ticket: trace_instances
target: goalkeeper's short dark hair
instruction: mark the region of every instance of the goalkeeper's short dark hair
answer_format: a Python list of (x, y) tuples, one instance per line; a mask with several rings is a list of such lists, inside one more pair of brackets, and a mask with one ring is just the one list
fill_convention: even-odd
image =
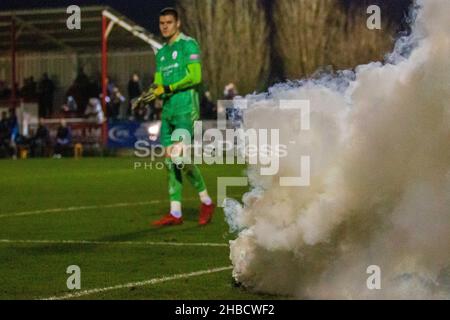
[(175, 8), (171, 7), (166, 7), (160, 11), (160, 16), (172, 15), (177, 20), (179, 19), (179, 15), (177, 10)]

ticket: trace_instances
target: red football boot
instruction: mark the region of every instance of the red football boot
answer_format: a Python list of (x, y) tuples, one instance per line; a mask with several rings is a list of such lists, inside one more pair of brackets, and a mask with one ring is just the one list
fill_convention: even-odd
[(206, 225), (211, 222), (214, 213), (215, 207), (216, 206), (212, 203), (209, 205), (203, 204), (203, 202), (200, 209), (199, 224), (200, 225)]
[(177, 218), (172, 215), (170, 213), (168, 214), (159, 220), (155, 221), (152, 225), (156, 227), (170, 226), (179, 225), (183, 223), (183, 218)]

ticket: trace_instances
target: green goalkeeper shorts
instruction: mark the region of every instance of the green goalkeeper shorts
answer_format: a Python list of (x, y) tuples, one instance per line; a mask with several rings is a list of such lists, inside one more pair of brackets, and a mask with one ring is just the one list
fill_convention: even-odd
[[(189, 144), (194, 140), (193, 132), (194, 128), (194, 122), (191, 113), (187, 113), (181, 115), (163, 116), (161, 121), (160, 142), (164, 147), (168, 147), (187, 138), (188, 137), (184, 138), (186, 134), (190, 134)], [(175, 132), (178, 129), (183, 129), (185, 133), (183, 135), (183, 131), (179, 131), (180, 135)], [(184, 140), (186, 143), (188, 141)]]

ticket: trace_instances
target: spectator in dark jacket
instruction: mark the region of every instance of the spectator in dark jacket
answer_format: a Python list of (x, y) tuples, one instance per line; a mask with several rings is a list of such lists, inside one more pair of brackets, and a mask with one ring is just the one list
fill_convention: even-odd
[(134, 73), (128, 83), (128, 99), (129, 103), (128, 108), (127, 115), (130, 115), (132, 109), (131, 105), (133, 100), (138, 98), (141, 95), (142, 91), (139, 77), (137, 73)]
[(9, 133), (9, 121), (6, 110), (1, 113), (0, 126), (0, 134), (2, 134), (2, 138), (3, 137)]
[(111, 95), (111, 99), (110, 103), (111, 107), (111, 112), (110, 117), (114, 120), (118, 119), (119, 118), (124, 118), (124, 113), (122, 107), (126, 99), (125, 98), (121, 93), (118, 87), (114, 87)]
[(10, 138), (11, 134), (8, 121), (7, 114), (6, 112), (2, 112), (0, 122), (0, 157), (3, 156), (3, 157), (10, 156), (11, 151), (10, 150)]
[(64, 156), (67, 156), (70, 150), (72, 142), (72, 137), (70, 128), (67, 125), (65, 120), (61, 118), (59, 129), (58, 127), (56, 138), (55, 152), (54, 157), (56, 158), (60, 158)]
[(43, 120), (44, 119), (39, 119), (38, 127), (35, 134), (32, 138), (31, 143), (31, 155), (34, 157), (39, 157), (46, 156), (48, 152), (48, 148), (50, 144), (50, 136), (48, 128), (44, 125)]
[(210, 91), (205, 91), (203, 95), (202, 96), (200, 104), (201, 110), (201, 118), (204, 119), (215, 119), (217, 116), (217, 110), (215, 104), (213, 103)]
[(50, 117), (53, 112), (53, 103), (55, 87), (53, 81), (49, 78), (47, 73), (44, 73), (38, 87), (39, 99), (39, 115), (42, 117)]
[(8, 117), (6, 112), (2, 112), (2, 115), (0, 121), (0, 155), (16, 158), (16, 138), (18, 137), (19, 131), (17, 119), (15, 115), (14, 109), (10, 109), (10, 114)]
[(27, 101), (35, 101), (37, 97), (37, 85), (35, 81), (33, 76), (24, 79), (24, 84), (22, 88), (20, 89), (20, 93), (21, 97)]
[(75, 80), (69, 90), (66, 94), (66, 97), (71, 96), (75, 99), (78, 107), (78, 114), (80, 115), (84, 114), (85, 108), (89, 100), (90, 95), (91, 85), (88, 76), (84, 72), (83, 68), (80, 68), (77, 76)]
[(11, 108), (10, 107), (9, 112), (8, 122), (10, 130), (13, 131), (16, 129), (18, 130), (18, 120), (16, 115), (16, 111), (15, 108)]
[(136, 73), (132, 75), (132, 76), (128, 83), (128, 96), (129, 100), (131, 100), (140, 96), (142, 92), (140, 82), (139, 77)]
[(11, 89), (9, 89), (5, 81), (0, 80), (0, 100), (3, 99), (8, 99), (11, 95)]

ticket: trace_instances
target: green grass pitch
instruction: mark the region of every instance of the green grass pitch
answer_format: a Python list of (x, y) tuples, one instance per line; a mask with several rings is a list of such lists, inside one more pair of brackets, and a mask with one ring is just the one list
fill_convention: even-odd
[[(0, 161), (0, 272), (1, 276), (0, 299), (37, 299), (63, 296), (80, 292), (117, 286), (230, 266), (228, 242), (233, 238), (224, 219), (223, 211), (218, 208), (212, 224), (200, 228), (197, 224), (199, 202), (192, 188), (186, 182), (184, 210), (185, 222), (182, 226), (159, 229), (150, 227), (151, 222), (167, 212), (168, 207), (166, 171), (156, 169), (134, 169), (134, 158), (87, 158), (83, 159)], [(124, 287), (91, 293), (77, 298), (81, 299), (266, 299), (271, 297), (252, 294), (232, 285), (230, 269), (220, 272), (190, 276), (150, 284)], [(245, 166), (203, 166), (202, 170), (211, 194), (215, 198), (217, 185), (216, 178), (245, 175)], [(68, 290), (66, 283), (69, 274), (65, 271), (70, 264), (81, 267), (81, 290)], [(237, 197), (245, 192), (246, 188), (231, 188), (230, 193)], [(224, 246), (191, 246), (192, 243), (216, 243)], [(175, 246), (170, 243), (183, 243), (187, 246)]]

